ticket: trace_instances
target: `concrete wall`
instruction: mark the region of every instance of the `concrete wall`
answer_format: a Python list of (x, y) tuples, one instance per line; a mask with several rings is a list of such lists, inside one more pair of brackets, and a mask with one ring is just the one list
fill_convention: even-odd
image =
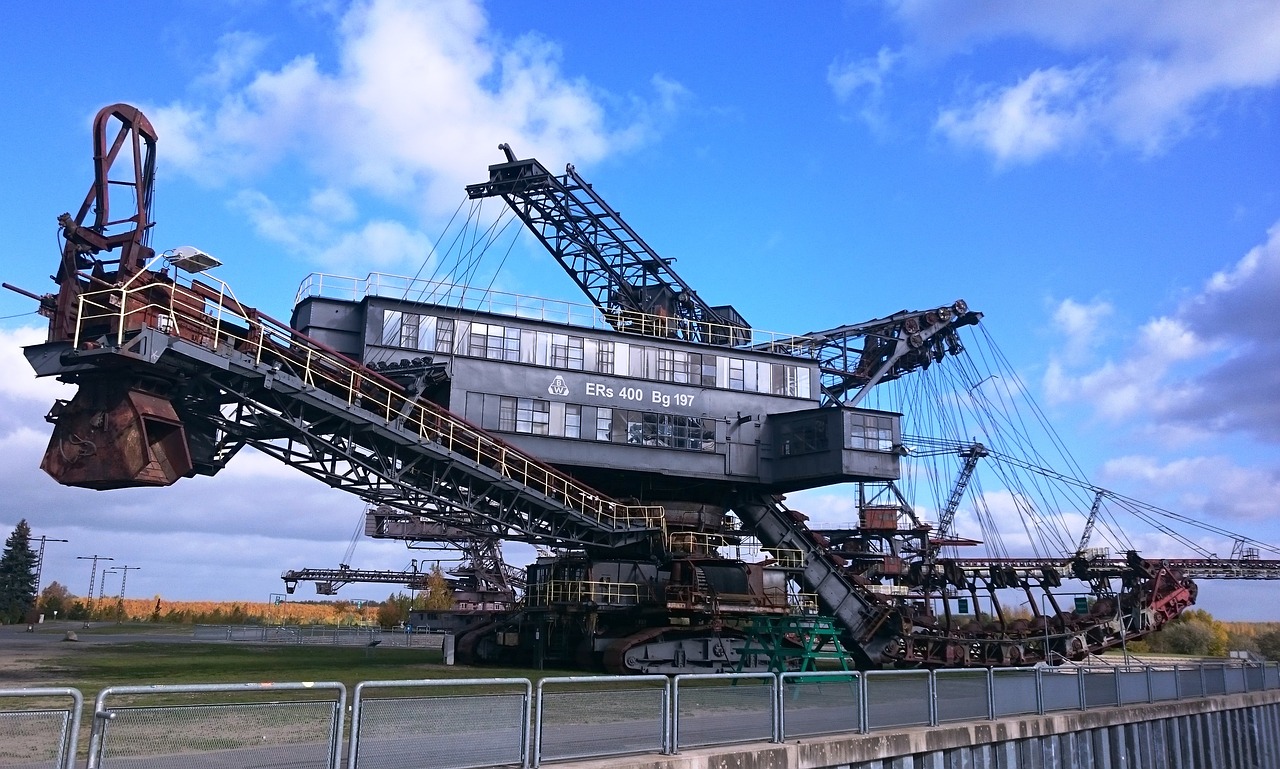
[(786, 744), (758, 743), (683, 751), (675, 756), (649, 756), (569, 763), (555, 762), (556, 769), (847, 769), (1117, 769), (1274, 769), (1280, 766), (1280, 690), (1202, 699), (987, 721), (859, 735), (844, 735), (790, 741)]

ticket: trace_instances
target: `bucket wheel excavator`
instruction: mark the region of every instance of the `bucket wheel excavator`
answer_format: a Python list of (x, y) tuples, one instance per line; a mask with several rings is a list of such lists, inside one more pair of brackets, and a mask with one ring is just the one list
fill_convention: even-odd
[[(78, 385), (72, 400), (56, 402), (46, 417), (54, 429), (41, 468), (62, 484), (97, 490), (166, 485), (197, 474), (214, 475), (246, 445), (408, 522), (430, 523), (479, 540), (524, 542), (555, 551), (528, 568), (522, 606), (459, 638), (460, 657), (600, 667), (620, 673), (768, 668), (767, 654), (743, 658), (753, 617), (802, 615), (832, 617), (858, 666), (998, 666), (1081, 658), (1158, 629), (1195, 601), (1195, 584), (1171, 563), (1140, 558), (970, 562), (940, 557), (939, 547), (956, 540), (946, 519), (937, 529), (921, 521), (896, 489), (904, 450), (898, 413), (865, 408), (870, 390), (963, 354), (960, 331), (983, 317), (960, 301), (794, 337), (754, 331), (731, 305), (708, 305), (570, 166), (560, 176), (511, 150), (467, 196), (502, 199), (589, 297), (601, 323), (593, 327), (467, 305), (370, 296), (347, 300), (309, 294), (286, 324), (238, 300), (226, 284), (207, 275), (217, 260), (191, 247), (157, 253), (149, 246), (156, 133), (140, 111), (119, 103), (101, 111), (94, 123), (94, 181), (77, 214), (58, 217), (64, 245), (53, 294), (37, 297), (50, 326), (48, 340), (24, 350), (36, 373)], [(816, 531), (782, 501), (785, 493), (839, 483), (858, 484), (860, 521), (849, 529)], [(1021, 621), (1001, 613), (999, 591), (1048, 596), (1055, 613)], [(1052, 591), (1066, 578), (1083, 579), (1097, 597), (1084, 611), (1059, 611)], [(749, 541), (758, 542), (764, 560), (748, 562), (723, 554)], [(137, 202), (124, 218), (113, 219), (112, 193)], [(327, 325), (333, 307), (356, 319), (350, 327)], [(960, 612), (960, 600), (981, 598), (992, 610)], [(965, 458), (969, 475), (986, 450), (972, 446)], [(957, 504), (968, 480), (963, 474), (955, 484)]]

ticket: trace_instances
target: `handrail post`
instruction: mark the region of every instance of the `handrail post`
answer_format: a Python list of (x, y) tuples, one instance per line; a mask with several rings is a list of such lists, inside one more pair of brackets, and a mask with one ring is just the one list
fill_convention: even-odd
[(80, 335), (83, 323), (84, 301), (84, 294), (77, 295), (77, 309), (76, 322), (73, 337), (73, 350), (79, 350), (80, 346)]
[(121, 287), (119, 304), (120, 302), (116, 346), (123, 346), (123, 338), (125, 321), (126, 317), (127, 291)]

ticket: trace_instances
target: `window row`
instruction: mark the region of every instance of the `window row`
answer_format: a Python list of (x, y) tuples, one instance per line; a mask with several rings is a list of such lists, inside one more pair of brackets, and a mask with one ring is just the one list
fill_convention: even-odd
[(499, 324), (472, 322), (384, 310), (382, 344), (388, 346), (545, 366), (549, 367), (740, 391), (808, 398), (812, 394), (810, 371), (807, 367), (704, 353), (526, 329)]
[(466, 417), (490, 430), (674, 449), (714, 452), (716, 447), (716, 422), (710, 419), (558, 402), (540, 399), (477, 393), (468, 393)]

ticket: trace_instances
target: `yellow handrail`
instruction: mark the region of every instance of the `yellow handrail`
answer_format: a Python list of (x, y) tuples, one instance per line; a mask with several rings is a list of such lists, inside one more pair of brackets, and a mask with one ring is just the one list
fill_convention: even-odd
[(553, 580), (532, 584), (525, 599), (530, 606), (542, 606), (564, 602), (576, 603), (591, 602), (610, 605), (633, 605), (639, 602), (640, 586), (634, 583), (599, 581)]
[[(84, 293), (78, 299), (77, 320), (73, 343), (77, 349), (88, 343), (86, 328), (107, 324), (107, 333), (122, 347), (127, 332), (151, 327), (211, 350), (238, 350), (260, 365), (268, 360), (287, 364), (304, 384), (344, 398), (349, 405), (360, 407), (417, 434), (422, 440), (436, 442), (587, 517), (613, 527), (663, 529), (665, 515), (661, 506), (625, 505), (611, 500), (562, 473), (528, 456), (432, 403), (406, 398), (392, 382), (331, 350), (326, 349), (291, 328), (240, 304), (224, 283), (188, 287), (167, 281)], [(167, 293), (167, 302), (153, 301)]]

